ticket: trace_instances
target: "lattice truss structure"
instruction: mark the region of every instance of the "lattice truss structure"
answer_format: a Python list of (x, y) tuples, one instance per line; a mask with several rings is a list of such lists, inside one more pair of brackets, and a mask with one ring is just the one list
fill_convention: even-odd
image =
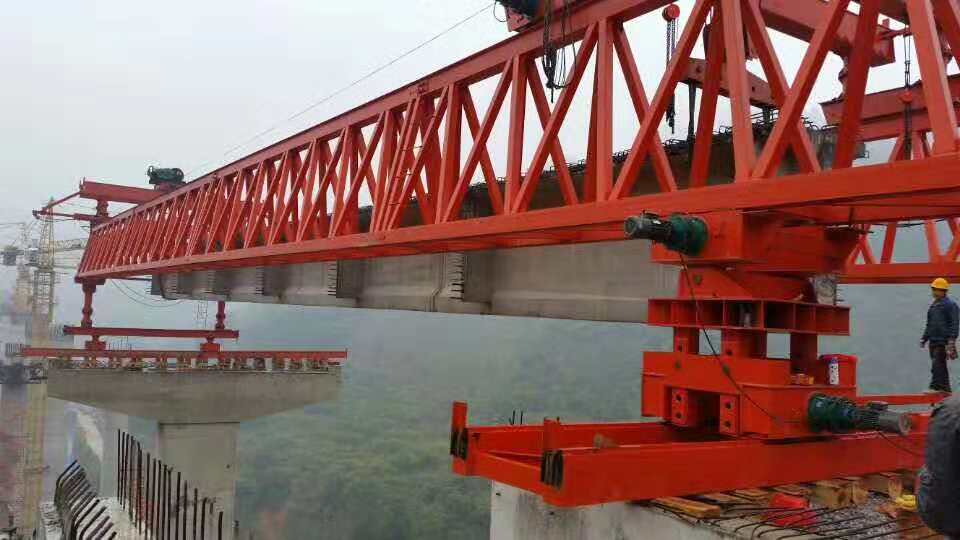
[[(644, 209), (698, 212), (718, 208), (765, 210), (789, 207), (819, 224), (855, 224), (938, 217), (955, 212), (941, 195), (930, 205), (919, 195), (941, 186), (923, 185), (922, 178), (950, 176), (939, 157), (955, 152), (955, 108), (944, 66), (944, 47), (960, 39), (954, 22), (957, 6), (948, 1), (866, 3), (861, 18), (847, 12), (848, 2), (803, 1), (785, 13), (750, 2), (697, 2), (688, 18), (673, 59), (649, 104), (623, 24), (669, 4), (663, 0), (639, 1), (581, 1), (574, 6), (566, 39), (579, 41), (579, 53), (566, 88), (551, 107), (534, 62), (544, 43), (538, 31), (525, 32), (401, 89), (237, 161), (96, 228), (79, 277), (93, 278), (197, 268), (207, 268), (617, 239), (622, 216)], [(890, 46), (874, 45), (882, 35), (869, 15), (878, 12), (905, 22), (910, 14), (923, 85), (913, 92), (922, 99), (923, 121), (917, 121), (911, 139), (934, 133), (932, 149), (917, 143), (911, 163), (902, 167), (850, 168), (864, 110), (866, 77), (870, 65), (889, 62)], [(690, 176), (678, 182), (659, 143), (658, 129), (678, 82), (686, 75), (695, 43), (706, 25), (713, 30)], [(846, 90), (838, 118), (836, 158), (829, 173), (822, 172), (799, 119), (830, 49), (847, 58)], [(717, 99), (721, 92), (730, 96), (736, 168), (733, 185), (705, 187), (710, 161), (710, 133), (717, 125)], [(759, 153), (752, 128), (746, 46), (759, 60), (781, 115)], [(626, 162), (616, 168), (606, 157), (613, 154), (613, 74), (618, 68), (632, 100), (632, 110), (615, 114), (635, 114), (642, 121)], [(558, 136), (589, 63), (595, 73), (587, 149), (563, 149)], [(811, 41), (793, 86), (789, 89), (768, 33), (768, 24)], [(506, 123), (506, 168), (501, 183), (490, 156), (490, 136), (496, 123)], [(929, 266), (919, 273), (955, 274), (956, 245), (945, 253), (931, 245)], [(486, 185), (484, 220), (464, 209), (469, 187), (478, 175)], [(587, 156), (587, 177), (576, 187), (566, 165), (568, 156)], [(916, 193), (919, 197), (892, 208), (862, 202), (893, 193)], [(490, 78), (497, 84), (484, 110), (477, 106), (471, 88)], [(547, 183), (562, 194), (548, 209), (530, 207)], [(880, 258), (868, 250), (862, 263), (893, 262), (893, 233)], [(525, 136), (526, 116), (535, 114), (544, 130), (540, 139)], [(799, 174), (777, 177), (787, 156), (795, 157)], [(646, 163), (653, 165), (655, 185), (636, 185)], [(806, 13), (806, 32), (794, 20), (798, 11)], [(903, 270), (886, 267), (877, 279), (899, 274)], [(557, 171), (541, 182), (548, 160)], [(372, 210), (360, 212), (360, 199), (371, 202)], [(850, 274), (873, 270), (855, 267)]]
[[(84, 283), (134, 275), (624, 239), (623, 220), (645, 211), (698, 217), (710, 231), (704, 251), (683, 258), (661, 247), (653, 248), (654, 261), (682, 266), (677, 298), (650, 301), (650, 323), (674, 328), (673, 351), (644, 355), (643, 414), (664, 420), (658, 423), (475, 427), (467, 425), (466, 405), (455, 404), (450, 448), (456, 473), (493, 478), (540, 494), (552, 504), (578, 505), (808, 481), (919, 466), (927, 417), (915, 415), (913, 433), (896, 444), (875, 432), (825, 436), (806, 416), (812, 393), (864, 404), (856, 389), (856, 359), (845, 359), (837, 381), (820, 360), (817, 336), (849, 334), (849, 310), (818, 303), (809, 281), (819, 274), (840, 274), (851, 283), (924, 282), (934, 275), (959, 276), (960, 235), (942, 250), (936, 220), (945, 220), (954, 235), (960, 224), (960, 169), (955, 101), (945, 64), (960, 47), (960, 10), (953, 0), (763, 0), (696, 0), (688, 12), (673, 54), (649, 101), (625, 24), (670, 5), (668, 0), (579, 0), (564, 17), (552, 17), (556, 47), (577, 43), (576, 59), (554, 104), (548, 99), (536, 60), (544, 51), (543, 25), (535, 20), (515, 36), (418, 81), (250, 155), (95, 226), (77, 278)], [(688, 82), (692, 64), (701, 66), (701, 94), (688, 170), (677, 171), (658, 134), (680, 81)], [(843, 98), (826, 106), (836, 144), (828, 167), (821, 163), (802, 115), (818, 79), (831, 50), (845, 59)], [(866, 94), (870, 67), (892, 63), (892, 36), (908, 34), (914, 40), (920, 83), (894, 93)], [(730, 103), (733, 173), (717, 177), (711, 163), (721, 95)], [(926, 262), (898, 262), (895, 242), (902, 223), (924, 223), (929, 256)], [(790, 85), (769, 32), (778, 30), (810, 42)], [(853, 166), (859, 143), (886, 138), (898, 139), (888, 164)], [(628, 154), (613, 160), (615, 122), (632, 114), (638, 123)], [(784, 362), (768, 358), (767, 335), (774, 332), (790, 334), (790, 357)], [(764, 80), (767, 106), (777, 111), (768, 130), (758, 130), (753, 113)], [(578, 90), (591, 96), (590, 122), (578, 123), (569, 117)], [(706, 328), (720, 332), (717, 350), (700, 352), (700, 332)], [(629, 96), (628, 110), (614, 110), (614, 87), (619, 76)], [(867, 235), (873, 227), (886, 227), (881, 255), (875, 256)], [(562, 144), (561, 130), (579, 130), (584, 147), (573, 149)], [(748, 57), (759, 59), (763, 80), (747, 72)], [(495, 87), (483, 104), (476, 89), (487, 80)], [(568, 156), (587, 156), (582, 170), (568, 167)], [(902, 31), (878, 23), (881, 16), (901, 22)], [(885, 401), (920, 404), (921, 398), (898, 396)], [(702, 37), (706, 61), (691, 57)]]

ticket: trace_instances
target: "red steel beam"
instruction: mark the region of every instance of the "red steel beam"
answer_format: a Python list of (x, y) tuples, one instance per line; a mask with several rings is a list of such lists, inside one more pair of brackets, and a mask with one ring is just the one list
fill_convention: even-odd
[(78, 196), (82, 198), (100, 201), (134, 204), (143, 204), (152, 201), (165, 192), (150, 189), (110, 184), (85, 180), (81, 182)]
[[(811, 40), (817, 27), (824, 18), (827, 8), (827, 2), (822, 0), (814, 2), (800, 2), (796, 0), (751, 0), (758, 3), (767, 25), (771, 28), (806, 42)], [(856, 34), (857, 16), (848, 12), (840, 25), (831, 45), (832, 51), (845, 59), (851, 55)], [(871, 59), (871, 66), (879, 66), (896, 62), (893, 39), (878, 39), (873, 45), (873, 53)], [(880, 25), (876, 31), (882, 35), (886, 28)], [(891, 0), (883, 0), (881, 4), (888, 4)], [(887, 11), (894, 11), (891, 6), (886, 6)], [(881, 6), (882, 13), (886, 7)]]
[(28, 347), (22, 349), (18, 356), (29, 358), (58, 358), (92, 360), (101, 359), (116, 360), (135, 359), (191, 359), (195, 358), (228, 360), (233, 359), (289, 359), (295, 361), (310, 361), (323, 362), (334, 365), (339, 365), (348, 358), (348, 351), (342, 350), (318, 351), (258, 351), (236, 350), (209, 351), (197, 350), (106, 350), (96, 351), (84, 349)]
[(219, 330), (211, 329), (161, 329), (139, 328), (95, 327), (63, 326), (64, 335), (79, 336), (91, 336), (97, 338), (104, 336), (139, 337), (152, 338), (215, 339), (239, 339), (239, 331), (230, 329)]
[[(918, 469), (923, 463), (923, 451), (926, 439), (926, 416), (914, 416), (917, 430), (892, 445), (885, 434), (861, 433), (826, 437), (809, 441), (771, 444), (757, 439), (730, 439), (689, 429), (679, 429), (660, 423), (592, 424), (564, 424), (548, 421), (546, 426), (457, 427), (458, 417), (454, 415), (455, 433), (466, 439), (465, 456), (462, 447), (454, 449), (453, 471), (459, 475), (484, 477), (538, 494), (549, 504), (566, 507), (630, 500), (642, 500), (808, 482), (852, 475), (863, 475), (902, 469)], [(550, 485), (546, 484), (541, 466), (545, 451), (553, 454)]]
[[(869, 94), (864, 97), (861, 128), (859, 134), (862, 141), (871, 141), (896, 138), (904, 131), (904, 93), (908, 94), (912, 113), (912, 126), (915, 131), (924, 132), (930, 130), (930, 122), (926, 105), (926, 100), (922, 82), (918, 82), (908, 90), (897, 88)], [(839, 124), (845, 100), (842, 96), (833, 100), (822, 103), (821, 105), (827, 124), (834, 125)], [(960, 75), (952, 75), (947, 78), (952, 96), (960, 97)], [(960, 111), (960, 99), (954, 99), (953, 103), (955, 110)]]
[[(748, 72), (748, 84), (751, 104), (756, 107), (777, 108), (777, 103), (773, 97), (773, 93), (768, 83), (760, 77)], [(708, 72), (706, 59), (690, 59), (685, 76), (680, 82), (702, 88)], [(722, 72), (720, 79), (719, 94), (725, 97), (729, 97), (729, 88), (726, 72)]]

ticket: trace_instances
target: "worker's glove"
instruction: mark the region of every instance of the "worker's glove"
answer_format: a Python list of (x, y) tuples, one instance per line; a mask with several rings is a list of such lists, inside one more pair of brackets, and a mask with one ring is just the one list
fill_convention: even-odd
[(956, 340), (949, 340), (946, 347), (948, 357), (952, 360), (958, 359), (958, 354), (956, 346)]

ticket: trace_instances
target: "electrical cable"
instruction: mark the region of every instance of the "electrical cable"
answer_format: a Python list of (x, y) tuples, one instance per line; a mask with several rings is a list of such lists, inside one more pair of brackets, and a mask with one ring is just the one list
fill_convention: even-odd
[(125, 297), (134, 302), (143, 306), (151, 308), (162, 309), (173, 307), (181, 304), (184, 300), (179, 300), (173, 303), (161, 305), (159, 304), (153, 304), (140, 300), (130, 294), (115, 281), (110, 281), (111, 285), (118, 289)]
[(703, 320), (700, 303), (694, 292), (694, 285), (689, 273), (689, 268), (683, 254), (678, 252), (681, 263), (681, 270), (687, 283), (689, 294), (694, 303), (695, 323), (700, 333), (704, 336), (713, 356), (717, 361), (721, 369), (721, 371), (739, 393), (766, 416), (779, 425), (792, 424), (799, 424), (799, 421), (792, 421), (788, 422), (771, 413), (755, 400), (730, 373), (730, 369), (716, 349), (711, 338), (705, 328), (702, 322)]
[(282, 126), (302, 116), (362, 83), (458, 28), (490, 9), (496, 2), (491, 5), (487, 5), (462, 19), (412, 48), (343, 87), (318, 99), (302, 109), (292, 114), (285, 119), (259, 132), (253, 136), (231, 147), (220, 156), (210, 159), (191, 169), (187, 172), (188, 176), (208, 165), (215, 160), (224, 157), (272, 132)]
[[(563, 0), (560, 29), (560, 35), (558, 40), (554, 40), (552, 32), (554, 10), (553, 5), (553, 0), (546, 0), (543, 25), (543, 55), (541, 59), (541, 66), (546, 79), (546, 87), (551, 91), (551, 101), (553, 101), (555, 90), (566, 88), (569, 83), (568, 76), (570, 72), (567, 56), (567, 46), (563, 44), (568, 40), (570, 13), (570, 0)], [(575, 42), (571, 46), (573, 53), (574, 63), (579, 53)], [(562, 45), (559, 47), (555, 46), (558, 41)]]
[[(905, 447), (898, 444), (891, 439), (884, 433), (880, 431), (877, 431), (881, 438), (896, 448), (915, 457), (923, 458), (925, 459), (924, 455), (918, 452)], [(901, 435), (899, 436), (902, 438), (905, 436)]]
[(506, 23), (508, 20), (508, 16), (506, 12), (506, 7), (504, 7), (504, 18), (501, 20), (497, 15), (497, 11), (496, 7), (499, 2), (494, 2), (492, 7), (492, 11), (494, 19), (500, 23)]

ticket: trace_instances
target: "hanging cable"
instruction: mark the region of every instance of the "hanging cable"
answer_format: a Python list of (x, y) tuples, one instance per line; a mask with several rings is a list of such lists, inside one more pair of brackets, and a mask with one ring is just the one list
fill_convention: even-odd
[[(676, 4), (672, 4), (663, 9), (662, 15), (666, 23), (666, 33), (665, 64), (668, 70), (677, 49), (677, 22), (680, 12), (679, 8)], [(674, 93), (670, 98), (665, 115), (667, 124), (671, 128), (671, 133), (675, 133), (676, 121), (676, 98)]]
[(136, 303), (145, 307), (159, 309), (169, 308), (182, 304), (183, 300), (172, 303), (164, 305), (151, 304), (137, 299), (129, 294), (122, 288), (119, 285), (116, 281), (110, 281), (111, 284), (124, 296), (128, 299)]
[[(551, 103), (555, 96), (555, 90), (566, 88), (569, 82), (568, 77), (572, 65), (568, 66), (567, 53), (567, 43), (570, 26), (570, 0), (563, 0), (563, 5), (560, 24), (560, 34), (556, 40), (553, 35), (553, 23), (554, 13), (553, 0), (546, 0), (544, 9), (543, 34), (543, 55), (541, 59), (541, 64), (546, 80), (546, 86), (550, 91)], [(575, 63), (578, 53), (576, 43), (570, 45)]]
[(703, 324), (700, 302), (694, 292), (694, 286), (685, 257), (682, 252), (677, 252), (680, 258), (681, 266), (681, 273), (685, 279), (689, 293), (694, 305), (695, 324), (705, 339), (712, 356), (716, 359), (723, 374), (743, 397), (777, 425), (794, 424), (801, 423), (796, 421), (786, 421), (771, 413), (754, 399), (732, 375), (729, 365), (724, 361)]
[(903, 36), (904, 56), (904, 89), (901, 98), (904, 104), (903, 120), (904, 126), (903, 137), (904, 135), (904, 159), (912, 159), (913, 145), (913, 120), (911, 82), (912, 76), (911, 72), (912, 62), (912, 49), (910, 45), (911, 36), (908, 34)]

